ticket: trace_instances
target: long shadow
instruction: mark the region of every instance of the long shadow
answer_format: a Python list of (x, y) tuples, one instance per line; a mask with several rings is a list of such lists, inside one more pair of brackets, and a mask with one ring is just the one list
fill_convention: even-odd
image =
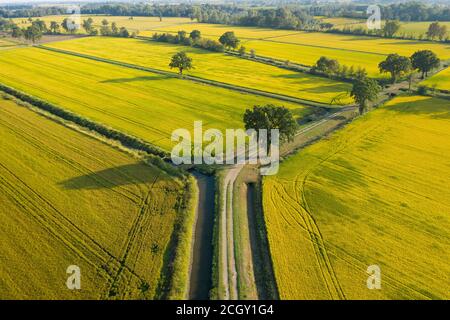
[(405, 114), (422, 115), (427, 116), (432, 119), (450, 119), (450, 100), (442, 98), (423, 97), (423, 99), (419, 100), (402, 102), (391, 105), (384, 108), (384, 109), (389, 111), (394, 112)]
[(111, 79), (100, 81), (100, 83), (124, 83), (131, 82), (144, 81), (161, 80), (170, 78), (169, 76), (163, 75), (156, 75), (152, 76), (144, 76), (128, 78), (123, 78)]
[(194, 47), (186, 46), (182, 44), (171, 43), (167, 42), (151, 41), (150, 40), (138, 39), (142, 42), (149, 44), (153, 47), (157, 46), (172, 47), (179, 48), (180, 50), (178, 51), (184, 51), (188, 53), (191, 52), (197, 54), (216, 54), (219, 52), (210, 51), (203, 49)]
[(261, 195), (261, 186), (260, 182), (258, 184), (252, 183), (247, 183), (247, 218), (249, 230), (251, 251), (253, 263), (254, 273), (258, 299), (265, 300), (279, 299), (279, 295), (274, 273), (269, 245), (267, 236), (267, 232), (264, 220)]
[(134, 163), (110, 168), (103, 170), (72, 178), (59, 182), (62, 187), (69, 190), (77, 190), (86, 189), (90, 190), (99, 189), (108, 189), (120, 186), (145, 183), (152, 183), (155, 177), (154, 172), (146, 165), (142, 163)]

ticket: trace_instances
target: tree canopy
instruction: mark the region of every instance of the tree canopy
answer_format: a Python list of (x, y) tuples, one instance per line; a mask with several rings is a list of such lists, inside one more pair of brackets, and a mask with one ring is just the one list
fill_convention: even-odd
[(359, 113), (362, 114), (364, 113), (367, 107), (367, 103), (370, 101), (375, 101), (382, 88), (378, 85), (377, 81), (369, 78), (365, 78), (355, 82), (350, 95), (354, 98), (355, 102), (359, 105)]
[(418, 69), (422, 74), (422, 79), (426, 76), (428, 76), (428, 72), (435, 68), (439, 67), (440, 63), (440, 60), (435, 53), (429, 50), (422, 50), (416, 52), (411, 56), (412, 64), (412, 65), (414, 69)]
[(233, 31), (227, 31), (229, 32), (225, 32), (219, 39), (219, 42), (222, 44), (227, 48), (231, 48), (236, 49), (238, 46), (240, 41), (235, 35)]
[(412, 66), (410, 58), (408, 57), (401, 56), (397, 54), (390, 54), (385, 60), (379, 63), (379, 68), (380, 72), (387, 72), (391, 74), (391, 78), (393, 83), (395, 83), (398, 77), (401, 76), (411, 70)]
[(189, 70), (193, 68), (194, 68), (192, 62), (192, 58), (187, 56), (186, 52), (182, 51), (173, 55), (169, 64), (169, 66), (172, 70), (172, 68), (176, 68), (179, 70), (179, 74), (182, 75), (184, 70)]
[[(259, 130), (260, 129), (267, 129), (269, 134), (271, 129), (279, 129), (280, 142), (290, 141), (293, 139), (297, 130), (298, 126), (290, 110), (282, 106), (276, 106), (272, 104), (261, 106), (254, 106), (253, 109), (247, 109), (244, 114), (243, 119), (246, 130), (251, 129)], [(270, 136), (269, 137), (269, 144), (270, 142)]]

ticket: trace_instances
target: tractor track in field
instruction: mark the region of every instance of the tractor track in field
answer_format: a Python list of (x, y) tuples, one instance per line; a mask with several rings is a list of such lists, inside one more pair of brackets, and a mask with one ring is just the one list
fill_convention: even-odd
[[(27, 134), (24, 132), (19, 132), (17, 131), (7, 123), (0, 120), (1, 124), (11, 130), (16, 135), (20, 137), (25, 141), (30, 143), (34, 147), (54, 158), (68, 165), (81, 174), (86, 174), (87, 171), (93, 180), (100, 185), (106, 188), (111, 187), (111, 183), (107, 180), (98, 176), (97, 177), (95, 172), (74, 161), (63, 156), (55, 150), (46, 145), (42, 144), (41, 142), (31, 135)], [(126, 192), (130, 194), (130, 196), (117, 190), (110, 189), (115, 193), (127, 199), (136, 204), (137, 204), (135, 197), (139, 197), (140, 196), (128, 191)]]
[[(244, 165), (238, 165), (231, 168), (226, 174), (222, 188), (222, 197), (223, 207), (221, 213), (221, 223), (220, 228), (222, 236), (222, 240), (220, 245), (222, 253), (222, 262), (220, 267), (223, 271), (221, 280), (225, 286), (225, 295), (222, 299), (238, 299), (239, 293), (237, 283), (237, 273), (235, 257), (235, 250), (233, 226), (233, 193), (234, 184), (236, 179)], [(298, 212), (309, 235), (309, 239), (312, 243), (316, 258), (325, 284), (329, 293), (331, 298), (345, 299), (345, 295), (342, 290), (332, 267), (326, 251), (323, 240), (317, 226), (307, 210), (302, 207), (300, 203), (299, 204), (305, 212), (303, 214), (286, 201), (294, 209)], [(296, 136), (307, 133), (322, 124), (334, 118), (344, 112), (353, 110), (354, 107), (348, 106), (321, 119), (311, 124), (297, 132)], [(295, 200), (284, 190), (289, 197)]]
[[(282, 187), (287, 196), (300, 205), (304, 212), (303, 219), (312, 241), (316, 256), (318, 259), (323, 279), (327, 286), (329, 293), (332, 298), (336, 297), (339, 299), (346, 299), (346, 296), (338, 279), (328, 254), (323, 236), (309, 206), (306, 196), (306, 185), (310, 176), (317, 167), (319, 167), (333, 157), (348, 148), (351, 143), (347, 142), (341, 142), (333, 151), (304, 173), (299, 173), (293, 181), (295, 190), (299, 191), (295, 193), (295, 197), (290, 195), (283, 185)], [(379, 125), (364, 134), (365, 137), (373, 131), (377, 130), (382, 125)], [(303, 178), (299, 177), (303, 174)], [(291, 208), (295, 208), (291, 204)], [(316, 126), (312, 126), (311, 129), (315, 127)], [(361, 138), (356, 139), (360, 140)]]
[[(122, 299), (127, 292), (131, 279), (127, 282), (125, 274), (123, 281), (125, 282), (123, 289), (119, 288), (123, 271), (126, 270), (127, 262), (128, 257), (133, 253), (134, 247), (137, 247), (137, 251), (134, 252), (135, 256), (133, 267), (129, 266), (130, 270), (134, 270), (135, 265), (139, 257), (142, 247), (142, 243), (145, 238), (146, 231), (142, 232), (146, 218), (149, 214), (149, 203), (152, 189), (159, 178), (159, 173), (153, 181), (146, 196), (142, 200), (141, 205), (126, 238), (122, 252), (119, 256), (121, 257), (119, 261), (120, 265), (107, 292), (108, 297), (116, 296)], [(148, 228), (144, 229), (148, 231)]]
[[(107, 249), (73, 223), (47, 200), (2, 164), (0, 164), (1, 168), (17, 181), (14, 185), (0, 175), (1, 185), (10, 191), (10, 199), (14, 201), (17, 205), (25, 210), (40, 225), (57, 239), (92, 266), (98, 268), (99, 264), (91, 260), (96, 258), (101, 263), (106, 263), (108, 260), (113, 261), (116, 267), (119, 263), (118, 259)], [(28, 194), (35, 196), (43, 204), (40, 206), (36, 205), (30, 198)], [(111, 278), (113, 275), (104, 269), (106, 275)], [(20, 191), (19, 185), (24, 186), (24, 191)]]

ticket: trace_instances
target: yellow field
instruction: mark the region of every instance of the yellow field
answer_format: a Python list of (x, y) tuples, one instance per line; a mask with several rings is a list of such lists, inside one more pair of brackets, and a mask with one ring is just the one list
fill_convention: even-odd
[[(327, 299), (331, 298), (362, 299), (450, 299), (450, 191), (449, 187), (450, 175), (448, 156), (450, 145), (450, 101), (435, 98), (414, 96), (396, 98), (385, 106), (366, 115), (327, 139), (309, 147), (282, 163), (279, 175), (264, 178), (264, 208), (270, 246), (281, 299)], [(381, 267), (381, 290), (369, 290), (365, 284), (369, 275), (365, 272), (370, 264)]]
[(243, 127), (242, 116), (246, 109), (261, 104), (271, 103), (288, 107), (299, 117), (311, 111), (310, 108), (265, 97), (248, 94), (171, 77), (109, 64), (35, 48), (27, 48), (0, 52), (0, 68), (1, 82), (83, 116), (140, 138), (155, 145), (170, 151), (176, 143), (171, 141), (171, 134), (176, 129), (183, 128), (193, 130), (194, 121), (202, 120), (205, 128), (216, 128), (220, 130)]
[(246, 27), (195, 23), (158, 28), (142, 32), (141, 35), (150, 36), (156, 31), (176, 32), (181, 29), (189, 32), (194, 29), (200, 30), (205, 38), (217, 38), (226, 31), (234, 31), (238, 37), (242, 39), (242, 43), (248, 50), (254, 49), (257, 55), (295, 62), (312, 66), (322, 55), (338, 60), (343, 65), (358, 67), (365, 67), (371, 76), (379, 76), (378, 63), (385, 59), (386, 55), (393, 53), (409, 56), (417, 51), (426, 49), (434, 51), (443, 60), (450, 59), (450, 47), (444, 44), (392, 39), (313, 32), (306, 32)]
[(218, 53), (209, 52), (195, 48), (164, 43), (134, 39), (123, 39), (99, 37), (89, 37), (69, 41), (65, 41), (48, 44), (47, 46), (86, 54), (128, 63), (170, 71), (168, 65), (173, 54), (180, 51), (186, 51), (193, 60), (195, 69), (188, 71), (187, 74), (222, 82), (278, 94), (282, 94), (303, 99), (326, 103), (331, 103), (335, 97), (341, 97), (340, 104), (352, 103), (352, 99), (346, 94), (352, 89), (350, 84), (314, 76), (303, 73), (295, 72)]
[(429, 87), (434, 87), (438, 89), (449, 91), (450, 91), (450, 68), (447, 68), (442, 71), (422, 82), (421, 84), (426, 86)]
[[(157, 168), (145, 165), (105, 144), (62, 126), (10, 101), (0, 100), (0, 220), (0, 240), (2, 244), (2, 252), (0, 256), (0, 298), (5, 299), (90, 299), (121, 298), (136, 299), (157, 297), (160, 293), (158, 287), (161, 278), (167, 267), (163, 260), (173, 230), (181, 184)], [(81, 270), (81, 290), (69, 290), (66, 286), (67, 277), (66, 270), (69, 265), (78, 265)]]
[(18, 43), (9, 39), (0, 38), (0, 50), (6, 50), (11, 49), (17, 46), (18, 44)]
[(200, 30), (203, 37), (214, 39), (218, 39), (222, 34), (228, 31), (234, 31), (237, 37), (243, 39), (267, 39), (267, 38), (283, 36), (298, 33), (298, 31), (290, 30), (281, 30), (265, 28), (248, 27), (240, 26), (218, 24), (198, 23), (191, 23), (181, 24), (169, 26), (170, 25), (160, 27), (156, 26), (150, 30), (143, 30), (139, 35), (146, 36), (150, 36), (155, 32), (175, 32), (182, 30), (189, 32), (193, 30)]
[[(110, 25), (113, 21), (117, 23), (118, 27), (125, 27), (131, 31), (138, 31), (151, 30), (155, 28), (168, 27), (179, 24), (188, 24), (192, 22), (189, 18), (173, 17), (164, 17), (161, 22), (158, 17), (134, 17), (131, 20), (129, 16), (118, 16), (96, 15), (81, 15), (81, 22), (91, 17), (94, 21), (95, 27), (100, 27), (103, 19), (109, 20)], [(46, 22), (48, 28), (51, 21), (57, 21), (60, 25), (64, 18), (70, 17), (70, 15), (59, 15), (57, 16), (48, 16), (36, 18), (33, 18), (33, 20), (39, 19)], [(18, 25), (22, 27), (30, 25), (30, 22), (24, 18), (15, 18), (14, 20)], [(84, 30), (80, 30), (80, 34), (84, 32)]]
[(450, 47), (444, 44), (406, 40), (391, 39), (359, 36), (311, 32), (302, 32), (294, 35), (284, 36), (271, 39), (272, 41), (295, 44), (315, 46), (322, 46), (328, 48), (338, 49), (365, 53), (382, 54), (387, 55), (393, 53), (397, 53), (400, 55), (409, 56), (419, 50), (431, 50), (437, 54), (442, 60), (450, 59)]
[(315, 63), (320, 56), (325, 56), (336, 59), (342, 64), (349, 66), (361, 66), (366, 68), (370, 75), (374, 76), (379, 75), (378, 67), (378, 63), (386, 58), (385, 55), (395, 53), (406, 56), (410, 56), (415, 52), (419, 50), (432, 50), (443, 60), (450, 59), (450, 46), (443, 44), (405, 40), (388, 39), (347, 35), (342, 35), (323, 33), (314, 33), (302, 32), (294, 35), (279, 37), (263, 41), (248, 41), (243, 44), (249, 49), (253, 49), (260, 55), (311, 65)]
[[(397, 36), (418, 37), (422, 34), (425, 38), (430, 24), (435, 21), (417, 22), (408, 22), (400, 21), (401, 26), (400, 29), (395, 35)], [(354, 29), (359, 28), (367, 29), (367, 25), (366, 21), (362, 21), (357, 19), (337, 18), (324, 19), (324, 21), (336, 24), (335, 25), (335, 28), (341, 29), (346, 28)], [(450, 22), (446, 21), (440, 21), (439, 24), (447, 26), (447, 29), (450, 29)], [(384, 20), (381, 24), (384, 25)]]

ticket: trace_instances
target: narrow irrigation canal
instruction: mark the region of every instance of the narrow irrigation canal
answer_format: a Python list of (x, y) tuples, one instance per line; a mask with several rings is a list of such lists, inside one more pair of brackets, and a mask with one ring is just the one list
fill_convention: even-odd
[(199, 191), (199, 200), (197, 211), (197, 219), (195, 227), (194, 243), (190, 281), (190, 286), (189, 299), (209, 299), (209, 294), (212, 284), (212, 263), (213, 249), (212, 244), (214, 220), (215, 188), (215, 181), (213, 177), (204, 175), (193, 171), (192, 173), (196, 179)]

